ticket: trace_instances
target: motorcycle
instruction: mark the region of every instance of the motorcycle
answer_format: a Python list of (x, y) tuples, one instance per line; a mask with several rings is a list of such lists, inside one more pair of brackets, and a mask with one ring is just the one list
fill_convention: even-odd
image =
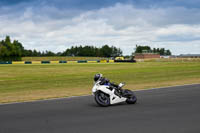
[(99, 85), (100, 81), (96, 81), (98, 82), (95, 82), (93, 88), (92, 87), (92, 92), (96, 102), (98, 105), (106, 107), (107, 106), (118, 103), (125, 102), (129, 104), (135, 104), (137, 100), (137, 99), (133, 91), (126, 89), (122, 89), (122, 88), (125, 84), (126, 83), (121, 83), (117, 86), (105, 85)]

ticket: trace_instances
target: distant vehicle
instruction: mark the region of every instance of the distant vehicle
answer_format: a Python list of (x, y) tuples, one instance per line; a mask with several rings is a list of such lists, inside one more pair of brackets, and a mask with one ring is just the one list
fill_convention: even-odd
[(135, 63), (136, 61), (136, 59), (135, 61), (133, 56), (128, 58), (122, 57), (115, 57), (114, 62), (118, 62), (131, 63)]
[(100, 77), (97, 81), (96, 80), (92, 89), (93, 94), (96, 102), (98, 105), (106, 107), (107, 106), (118, 103), (125, 102), (129, 104), (135, 104), (137, 100), (137, 99), (133, 91), (125, 89), (122, 89), (122, 88), (125, 84), (126, 83), (121, 83), (118, 85), (112, 84), (106, 84), (102, 85), (100, 84), (101, 80), (101, 78)]

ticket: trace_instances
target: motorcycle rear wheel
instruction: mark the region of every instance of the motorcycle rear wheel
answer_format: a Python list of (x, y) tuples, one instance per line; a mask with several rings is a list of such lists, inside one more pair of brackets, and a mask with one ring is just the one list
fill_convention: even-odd
[(131, 104), (135, 104), (137, 102), (137, 98), (134, 93), (135, 92), (128, 90), (124, 90), (128, 92), (125, 92), (129, 94), (130, 96), (127, 97), (126, 103)]
[(95, 94), (95, 100), (97, 104), (101, 106), (106, 107), (110, 105), (110, 97), (106, 94), (100, 91), (97, 91)]

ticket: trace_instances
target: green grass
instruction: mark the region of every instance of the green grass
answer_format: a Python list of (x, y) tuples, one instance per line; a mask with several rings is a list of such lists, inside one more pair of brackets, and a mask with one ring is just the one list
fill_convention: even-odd
[(153, 59), (137, 59), (137, 61), (144, 62), (200, 62), (200, 58), (157, 58)]
[(141, 62), (137, 63), (110, 63), (78, 64), (54, 64), (26, 65), (0, 65), (0, 103), (22, 101), (26, 101), (59, 97), (75, 96), (91, 94), (91, 89), (93, 85), (93, 77), (95, 73), (101, 73), (112, 81), (118, 82), (126, 82), (125, 88), (132, 89), (132, 90), (139, 89), (146, 89), (156, 87), (196, 83), (200, 83), (200, 62)]
[(51, 56), (49, 57), (22, 57), (22, 61), (58, 61), (63, 60), (70, 61), (85, 60), (96, 60), (107, 59), (109, 58), (97, 57), (72, 57), (66, 56), (68, 57), (64, 56)]

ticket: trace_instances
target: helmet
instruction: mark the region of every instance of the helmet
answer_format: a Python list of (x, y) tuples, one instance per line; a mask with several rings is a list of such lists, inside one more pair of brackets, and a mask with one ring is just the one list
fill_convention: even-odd
[(95, 82), (99, 80), (102, 76), (102, 74), (95, 74), (94, 79)]

